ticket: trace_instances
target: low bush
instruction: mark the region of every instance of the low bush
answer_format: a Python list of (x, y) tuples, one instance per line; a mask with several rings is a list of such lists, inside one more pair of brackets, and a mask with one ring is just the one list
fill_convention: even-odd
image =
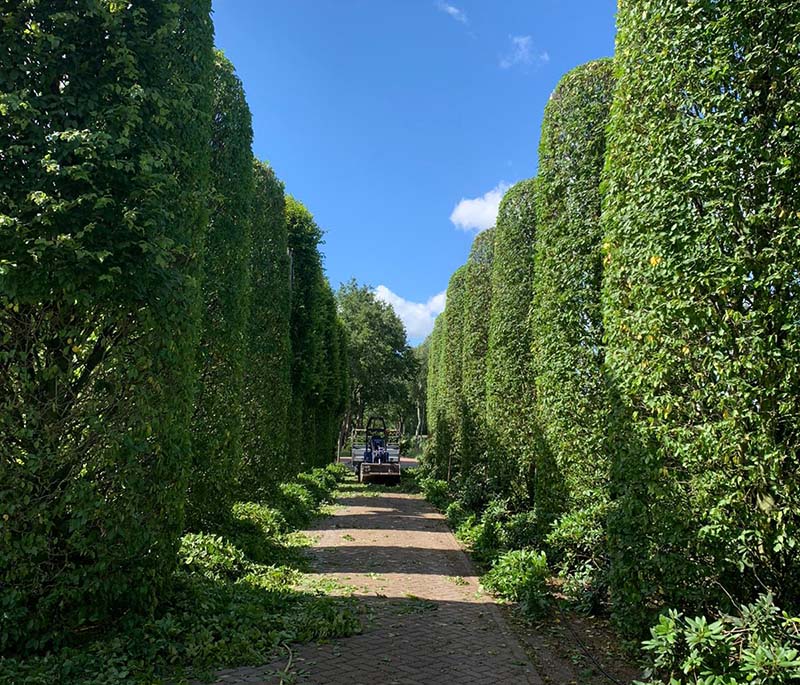
[(532, 550), (513, 550), (503, 554), (496, 559), (489, 572), (482, 577), (482, 585), (494, 594), (504, 599), (520, 603), (525, 612), (534, 615), (541, 614), (549, 604), (549, 594), (546, 583), (549, 573), (546, 554)]
[[(361, 629), (353, 601), (305, 593), (294, 589), (302, 575), (297, 568), (276, 563), (285, 559), (293, 521), (309, 521), (318, 510), (313, 496), (306, 487), (295, 483), (283, 485), (277, 509), (259, 503), (243, 502), (233, 505), (230, 529), (221, 534), (189, 533), (180, 540), (179, 564), (152, 620), (132, 613), (114, 624), (101, 626), (93, 633), (75, 634), (65, 647), (50, 654), (21, 659), (0, 659), (0, 682), (18, 685), (50, 685), (54, 683), (80, 683), (84, 685), (112, 685), (177, 682), (210, 676), (213, 669), (252, 663), (267, 663), (282, 643), (351, 635)], [(327, 499), (344, 470), (318, 468), (310, 475), (315, 482), (324, 483)]]
[(185, 571), (198, 574), (212, 580), (236, 579), (242, 576), (249, 566), (246, 556), (240, 549), (220, 536), (203, 533), (191, 533), (183, 536), (179, 550), (179, 560)]
[(448, 483), (443, 480), (432, 478), (422, 478), (420, 482), (425, 498), (437, 508), (443, 511), (445, 511), (451, 500)]
[(661, 683), (705, 685), (776, 685), (797, 681), (800, 677), (800, 618), (791, 618), (776, 607), (770, 594), (760, 596), (755, 603), (743, 607), (739, 616), (725, 615), (710, 621), (705, 616), (690, 618), (674, 609), (661, 616), (657, 625), (651, 629), (652, 638), (644, 643), (644, 648), (652, 658), (652, 668), (647, 672), (648, 681), (637, 685), (657, 685)]

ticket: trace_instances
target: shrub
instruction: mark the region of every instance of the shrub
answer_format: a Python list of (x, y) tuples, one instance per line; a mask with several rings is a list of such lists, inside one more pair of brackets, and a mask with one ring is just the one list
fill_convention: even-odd
[(535, 207), (535, 179), (518, 182), (507, 192), (500, 204), (494, 238), (490, 318), (486, 378), (488, 433), (491, 439), (488, 449), (488, 464), (493, 490), (508, 496), (521, 503), (529, 504), (534, 463), (531, 447), (534, 441), (536, 421), (532, 412), (534, 385), (533, 381), (529, 321), (534, 267)]
[(480, 579), (484, 586), (498, 596), (509, 601), (519, 602), (527, 613), (536, 615), (545, 610), (549, 602), (549, 595), (546, 584), (548, 573), (547, 559), (544, 553), (531, 550), (513, 550), (503, 554), (494, 562), (490, 571)]
[(181, 564), (187, 566), (190, 573), (199, 573), (212, 580), (233, 579), (241, 577), (249, 566), (244, 553), (234, 545), (219, 536), (205, 533), (195, 533), (182, 536), (179, 552), (179, 559)]
[(602, 372), (603, 352), (603, 331), (600, 300), (602, 239), (600, 181), (605, 149), (605, 133), (614, 84), (611, 60), (605, 59), (584, 64), (563, 76), (547, 103), (542, 126), (536, 192), (536, 236), (530, 330), (535, 387), (535, 415), (537, 419), (535, 506), (541, 521), (554, 521), (561, 513), (580, 509), (599, 498), (608, 498), (609, 469), (605, 446), (609, 404)]
[(312, 519), (317, 507), (317, 501), (309, 489), (300, 483), (280, 483), (276, 506), (282, 513), (291, 528), (300, 528), (308, 524)]
[(652, 638), (643, 644), (652, 659), (649, 679), (645, 685), (693, 683), (700, 685), (742, 685), (746, 684), (767, 685), (795, 682), (800, 678), (800, 619), (790, 617), (775, 606), (771, 595), (763, 595), (755, 603), (744, 607), (739, 616), (724, 615), (712, 621), (703, 616), (690, 618), (674, 609), (661, 616), (657, 625), (651, 629)]
[(200, 380), (195, 409), (192, 446), (193, 464), (187, 504), (187, 527), (192, 530), (207, 530), (223, 523), (234, 500), (242, 457), (241, 437), (242, 423), (243, 372), (246, 347), (244, 343), (247, 327), (251, 240), (251, 210), (254, 192), (251, 113), (245, 99), (243, 87), (230, 62), (218, 51), (216, 58), (214, 77), (214, 116), (211, 140), (212, 162), (210, 220), (203, 261), (203, 321), (198, 360)]
[(421, 482), (421, 486), (426, 499), (434, 505), (438, 509), (442, 511), (446, 509), (450, 500), (449, 487), (447, 482), (441, 479), (423, 478)]
[(709, 601), (727, 602), (716, 580), (739, 601), (750, 601), (764, 584), (788, 610), (796, 607), (800, 596), (800, 459), (800, 346), (797, 339), (800, 314), (796, 268), (800, 258), (800, 166), (790, 161), (798, 158), (796, 39), (800, 8), (796, 3), (675, 3), (664, 0), (630, 0), (620, 5), (616, 56), (617, 84), (609, 129), (603, 222), (606, 233), (604, 287), (606, 363), (613, 392), (614, 461), (612, 471), (615, 505), (609, 523), (614, 604), (619, 622), (636, 634), (649, 623), (648, 606), (694, 607)]
[(197, 338), (197, 256), (205, 232), (210, 118), (209, 83), (213, 56), (210, 2), (154, 0), (148, 3), (74, 3), (35, 0), (4, 4), (0, 26), (0, 117), (0, 467), (0, 651), (38, 648), (67, 628), (82, 631), (131, 611), (151, 612), (175, 564), (186, 484), (194, 350)]

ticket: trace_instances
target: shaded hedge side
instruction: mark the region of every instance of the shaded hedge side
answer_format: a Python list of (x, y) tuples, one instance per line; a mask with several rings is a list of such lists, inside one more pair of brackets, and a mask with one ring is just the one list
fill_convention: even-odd
[(798, 134), (798, 36), (800, 7), (796, 2), (681, 3), (628, 0), (620, 5), (617, 56), (617, 83), (609, 135), (604, 213), (606, 240), (604, 299), (608, 371), (615, 395), (614, 514), (610, 522), (615, 608), (619, 622), (634, 631), (646, 623), (647, 608), (668, 604), (693, 607), (709, 601), (727, 603), (726, 591), (741, 601), (768, 587), (784, 607), (797, 609), (800, 592), (797, 546), (800, 505), (800, 354), (798, 276), (800, 257), (800, 178)]
[(251, 114), (244, 95), (243, 87), (230, 62), (218, 51), (215, 62), (210, 204), (210, 220), (204, 255), (202, 284), (204, 311), (198, 363), (200, 379), (193, 421), (193, 461), (187, 512), (189, 529), (207, 530), (220, 523), (229, 515), (242, 460), (242, 395), (249, 299), (252, 228), (251, 216), (254, 191)]
[(600, 299), (602, 243), (600, 181), (604, 160), (606, 128), (613, 91), (613, 66), (609, 59), (584, 64), (564, 76), (549, 99), (543, 119), (537, 179), (535, 269), (530, 323), (535, 394), (535, 413), (539, 428), (535, 449), (540, 458), (537, 473), (535, 509), (539, 520), (547, 525), (562, 514), (603, 505), (608, 501), (608, 465), (605, 441), (608, 418), (608, 402), (602, 370), (603, 356), (603, 331)]
[(516, 183), (505, 195), (500, 205), (495, 232), (491, 280), (492, 298), (489, 316), (488, 352), (486, 376), (487, 422), (492, 441), (489, 457), (490, 478), (494, 492), (510, 495), (520, 507), (529, 504), (534, 468), (533, 443), (535, 422), (532, 412), (534, 392), (529, 321), (534, 269), (533, 259), (536, 230), (535, 204), (536, 192), (535, 178)]
[(250, 285), (246, 356), (244, 370), (244, 405), (243, 460), (239, 483), (240, 497), (254, 499), (272, 490), (289, 466), (286, 446), (288, 438), (287, 416), (291, 395), (290, 377), (291, 367), (291, 352), (289, 332), (290, 306), (288, 239), (285, 218), (284, 189), (271, 167), (254, 159), (255, 188), (252, 211), (252, 241), (250, 257)]
[[(122, 612), (151, 610), (175, 563), (187, 476), (193, 352), (196, 340), (198, 253), (202, 248), (209, 167), (210, 79), (213, 56), (209, 2), (184, 0), (112, 8), (109, 3), (31, 2), (6, 4), (0, 11), (0, 351), (0, 641), (0, 650), (37, 648), (62, 637), (65, 625), (77, 632)], [(114, 35), (114, 41), (96, 40), (101, 35)]]

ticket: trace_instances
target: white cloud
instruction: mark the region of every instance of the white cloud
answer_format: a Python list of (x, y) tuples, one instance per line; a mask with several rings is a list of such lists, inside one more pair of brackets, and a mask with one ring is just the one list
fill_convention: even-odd
[(450, 221), (457, 227), (465, 231), (472, 230), (482, 231), (494, 226), (495, 224), (500, 203), (505, 193), (511, 186), (501, 181), (497, 186), (480, 197), (471, 199), (463, 198), (456, 206), (450, 216)]
[(396, 294), (384, 285), (378, 285), (374, 291), (377, 299), (390, 305), (404, 324), (409, 339), (422, 341), (432, 330), (436, 316), (444, 310), (446, 293), (444, 291), (432, 297), (423, 303), (409, 301)]
[(533, 43), (533, 39), (530, 35), (520, 36), (513, 36), (509, 36), (510, 42), (509, 51), (501, 58), (500, 63), (501, 68), (508, 69), (516, 65), (537, 66), (549, 63), (550, 57), (547, 51), (537, 52)]
[(453, 5), (449, 4), (443, 0), (437, 0), (436, 7), (441, 11), (447, 14), (457, 21), (464, 24), (468, 24), (468, 19), (465, 12)]

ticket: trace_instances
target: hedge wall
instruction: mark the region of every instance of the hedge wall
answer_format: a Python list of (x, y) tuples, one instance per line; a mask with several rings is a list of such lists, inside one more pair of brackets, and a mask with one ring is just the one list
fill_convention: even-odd
[(439, 456), (444, 460), (440, 465), (448, 481), (456, 477), (460, 470), (464, 433), (464, 424), (465, 408), (463, 392), (463, 376), (462, 372), (464, 321), (466, 267), (462, 266), (451, 276), (447, 290), (447, 304), (444, 313), (446, 332), (443, 343), (441, 374), (441, 394), (440, 398), (444, 432), (440, 437), (441, 441)]
[(31, 0), (4, 6), (0, 13), (0, 277), (0, 549), (0, 650), (41, 647), (66, 628), (77, 632), (124, 611), (150, 609), (174, 562), (186, 480), (192, 381), (192, 352), (197, 330), (197, 255), (205, 228), (212, 51), (209, 1), (189, 0), (128, 5)]
[(487, 314), (491, 307), (493, 246), (495, 229), (490, 229), (476, 235), (465, 269), (462, 356), (462, 392), (464, 403), (464, 432), (462, 450), (462, 462), (463, 476), (475, 484), (481, 483), (480, 489), (485, 495), (487, 438), (486, 413), (486, 361), (488, 345), (489, 321)]
[(600, 301), (602, 228), (600, 222), (601, 201), (599, 188), (605, 149), (605, 133), (614, 84), (612, 62), (607, 59), (584, 64), (561, 78), (545, 109), (540, 142), (536, 200), (536, 235), (531, 332), (532, 355), (535, 380), (535, 412), (539, 426), (536, 450), (540, 457), (536, 488), (536, 512), (541, 521), (550, 522), (566, 511), (584, 511), (608, 500), (608, 463), (604, 447), (609, 408), (602, 371), (603, 353), (603, 331)]
[(446, 455), (450, 449), (446, 427), (443, 398), (444, 392), (444, 360), (446, 329), (445, 315), (440, 314), (435, 321), (433, 330), (428, 339), (429, 351), (426, 398), (427, 402), (426, 408), (429, 436), (425, 446), (425, 458), (426, 466), (430, 468), (433, 476), (438, 479), (443, 479), (447, 476), (446, 463)]
[(229, 516), (242, 457), (241, 447), (243, 371), (249, 302), (249, 263), (252, 239), (251, 215), (254, 190), (251, 117), (242, 86), (231, 63), (218, 51), (215, 60), (213, 98), (213, 127), (211, 139), (212, 164), (209, 229), (204, 252), (202, 287), (204, 312), (198, 359), (200, 380), (193, 421), (192, 466), (187, 513), (187, 527), (192, 530), (209, 530)]
[(292, 358), (291, 374), (292, 398), (289, 414), (289, 467), (297, 471), (331, 461), (338, 433), (338, 423), (345, 407), (348, 384), (346, 348), (343, 344), (345, 334), (338, 323), (335, 300), (322, 268), (322, 262), (318, 247), (322, 238), (322, 232), (311, 214), (301, 203), (290, 196), (286, 198), (286, 219), (291, 269), (291, 308), (290, 327)]
[(284, 189), (271, 167), (255, 159), (254, 164), (255, 190), (252, 209), (252, 241), (250, 255), (250, 270), (251, 276), (245, 358), (243, 404), (245, 429), (242, 434), (243, 461), (240, 477), (240, 497), (254, 500), (266, 494), (282, 477), (288, 467), (287, 441), (288, 435), (287, 414), (291, 396), (290, 375), (291, 354), (289, 332), (290, 309), (288, 240), (285, 219)]
[(614, 514), (609, 524), (613, 551), (613, 589), (618, 619), (634, 629), (642, 626), (646, 607), (728, 600), (718, 583), (738, 599), (748, 598), (767, 585), (786, 609), (798, 609), (798, 513), (800, 509), (800, 354), (798, 280), (800, 216), (798, 123), (798, 33), (800, 6), (795, 2), (672, 3), (665, 0), (627, 0), (620, 5), (616, 62), (617, 84), (609, 132), (604, 219), (606, 234), (604, 305), (608, 369), (615, 399)]
[[(518, 183), (508, 190), (500, 205), (495, 232), (492, 271), (492, 297), (489, 321), (487, 372), (487, 422), (492, 441), (489, 460), (490, 476), (493, 490), (512, 496), (518, 506), (529, 503), (534, 463), (532, 450), (534, 421), (532, 412), (534, 385), (531, 366), (531, 346), (529, 326), (529, 316), (534, 269), (533, 256), (536, 227), (535, 210), (536, 183), (534, 178)], [(514, 459), (506, 458), (513, 453)]]

